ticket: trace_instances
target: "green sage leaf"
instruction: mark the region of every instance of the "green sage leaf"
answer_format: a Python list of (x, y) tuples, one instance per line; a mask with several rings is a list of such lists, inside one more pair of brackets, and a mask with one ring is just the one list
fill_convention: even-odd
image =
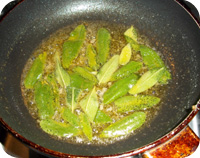
[(86, 36), (86, 30), (84, 25), (80, 25), (76, 27), (70, 34), (70, 36), (67, 41), (64, 42), (63, 46), (62, 63), (62, 64), (64, 68), (68, 68), (73, 60), (77, 57), (82, 46)]
[(64, 120), (65, 121), (69, 123), (70, 124), (75, 127), (79, 127), (80, 126), (80, 122), (79, 118), (76, 114), (72, 113), (72, 111), (68, 108), (64, 108), (62, 115), (62, 117)]
[(128, 134), (132, 132), (137, 129), (143, 125), (146, 119), (146, 114), (143, 112), (136, 112), (132, 114), (123, 118), (120, 120), (112, 124), (103, 130), (103, 131), (100, 135), (100, 137), (110, 138), (112, 137), (116, 137)]
[(68, 124), (63, 123), (59, 122), (49, 119), (45, 120), (43, 120), (40, 122), (40, 126), (46, 133), (57, 136), (66, 137), (70, 137), (75, 136), (80, 134), (80, 130), (77, 128)]
[(147, 71), (147, 72), (143, 74), (137, 82), (129, 91), (130, 94), (135, 94), (140, 93), (150, 88), (156, 84), (160, 78), (161, 76), (162, 78), (163, 72), (166, 70), (163, 68), (159, 68), (161, 69), (155, 69), (151, 71)]
[(92, 89), (95, 84), (95, 82), (93, 82), (84, 78), (78, 74), (76, 73), (71, 73), (70, 76), (70, 87), (74, 87), (78, 89), (83, 89), (81, 90), (88, 89), (88, 90)]
[(76, 108), (77, 108), (78, 102), (79, 97), (82, 91), (82, 90), (75, 87), (70, 87), (68, 86), (66, 90), (67, 94), (67, 105), (71, 110), (73, 113)]
[(103, 28), (101, 28), (98, 30), (97, 37), (97, 41), (96, 45), (98, 57), (98, 60), (99, 64), (103, 65), (107, 60), (109, 54), (110, 48), (111, 35), (110, 35), (109, 31)]
[(96, 52), (94, 48), (90, 43), (87, 48), (87, 55), (88, 63), (89, 67), (93, 69), (93, 70), (97, 70), (98, 66), (97, 62), (96, 59), (97, 61), (96, 56)]
[(132, 50), (139, 51), (140, 45), (138, 43), (138, 35), (136, 29), (132, 26), (127, 30), (125, 31), (124, 36), (125, 34), (125, 39), (126, 39), (128, 43), (130, 43), (132, 48), (134, 49)]
[(116, 82), (104, 93), (103, 98), (103, 102), (106, 104), (108, 104), (123, 96), (127, 94), (128, 92), (136, 83), (138, 79), (138, 76), (134, 74), (130, 75), (129, 77), (121, 79)]
[(36, 85), (35, 86), (34, 92), (36, 105), (38, 109), (38, 113), (41, 120), (42, 119), (52, 118), (54, 114), (54, 109), (55, 105), (53, 92), (51, 88), (52, 87), (47, 84), (43, 83), (39, 81), (38, 81)]
[(136, 96), (125, 96), (118, 99), (114, 102), (117, 107), (118, 112), (126, 112), (134, 110), (144, 110), (152, 107), (153, 106), (157, 105), (160, 101), (160, 98), (153, 96), (138, 95)]
[(140, 45), (140, 52), (142, 56), (144, 62), (150, 70), (157, 68), (159, 68), (164, 67), (165, 69), (165, 70), (162, 76), (159, 80), (160, 83), (163, 84), (167, 84), (170, 79), (171, 79), (171, 75), (169, 71), (167, 70), (165, 65), (163, 61), (160, 57), (157, 52), (146, 46), (142, 45), (141, 47)]
[(89, 71), (86, 69), (82, 67), (78, 66), (74, 68), (73, 71), (77, 73), (81, 76), (87, 79), (96, 83), (97, 81), (96, 77)]
[(69, 75), (62, 67), (60, 61), (59, 55), (57, 53), (55, 57), (56, 65), (55, 74), (57, 81), (60, 85), (61, 87), (66, 88), (70, 83), (70, 79)]
[(140, 62), (130, 61), (129, 63), (123, 66), (115, 72), (114, 73), (111, 78), (111, 81), (115, 81), (125, 77), (127, 77), (133, 73), (138, 72), (142, 67), (142, 63)]
[(36, 82), (41, 78), (43, 71), (43, 70), (45, 66), (46, 61), (46, 57), (47, 55), (45, 51), (44, 53), (39, 55), (34, 61), (26, 76), (24, 80), (24, 84), (25, 88), (29, 89), (33, 89)]
[(90, 93), (83, 98), (80, 102), (80, 105), (83, 110), (87, 115), (90, 121), (93, 122), (94, 119), (96, 115), (99, 105), (98, 97), (97, 96), (96, 91), (96, 87), (94, 87), (90, 92)]
[(80, 115), (80, 122), (83, 132), (87, 138), (91, 141), (93, 136), (92, 135), (92, 128), (89, 120), (86, 114), (82, 113)]
[(98, 109), (96, 116), (94, 120), (95, 123), (104, 124), (104, 123), (108, 123), (112, 122), (112, 120), (110, 116), (109, 116), (104, 112)]
[(111, 79), (111, 77), (116, 70), (118, 69), (119, 65), (119, 55), (114, 55), (108, 62), (103, 65), (103, 67), (102, 67), (97, 75), (97, 78), (99, 82), (99, 84), (106, 83)]

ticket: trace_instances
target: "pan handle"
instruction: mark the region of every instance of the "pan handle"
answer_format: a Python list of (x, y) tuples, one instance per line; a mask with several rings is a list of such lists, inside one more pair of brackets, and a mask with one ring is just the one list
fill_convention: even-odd
[(177, 158), (184, 158), (194, 153), (196, 150), (200, 142), (200, 140), (197, 136), (192, 130), (189, 126), (186, 126), (179, 134), (171, 139), (165, 143), (157, 147), (145, 152), (143, 155), (143, 158), (165, 158), (163, 157), (170, 158), (170, 157)]

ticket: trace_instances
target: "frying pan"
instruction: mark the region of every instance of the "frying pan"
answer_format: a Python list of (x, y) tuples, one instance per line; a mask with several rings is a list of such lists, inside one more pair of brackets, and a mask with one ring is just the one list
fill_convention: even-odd
[[(111, 0), (56, 0), (24, 0), (11, 11), (0, 23), (0, 61), (1, 65), (0, 72), (0, 121), (3, 126), (14, 135), (31, 148), (54, 156), (115, 156), (128, 156), (140, 153), (152, 148), (169, 139), (185, 127), (200, 108), (198, 101), (200, 97), (200, 30), (198, 24), (185, 9), (182, 8), (178, 2), (171, 0), (125, 0), (121, 1)], [(157, 115), (150, 124), (149, 126), (145, 127), (138, 133), (125, 139), (109, 145), (100, 145), (78, 144), (69, 143), (62, 141), (56, 140), (45, 133), (38, 127), (37, 123), (30, 115), (24, 104), (23, 99), (21, 94), (20, 83), (22, 71), (26, 62), (31, 55), (33, 51), (41, 42), (44, 39), (57, 30), (65, 26), (84, 21), (98, 21), (96, 20), (111, 23), (116, 25), (121, 24), (128, 26), (134, 25), (139, 31), (139, 33), (144, 35), (150, 39), (151, 45), (161, 52), (164, 60), (171, 70), (172, 78), (167, 88), (167, 92), (162, 101), (162, 107)]]

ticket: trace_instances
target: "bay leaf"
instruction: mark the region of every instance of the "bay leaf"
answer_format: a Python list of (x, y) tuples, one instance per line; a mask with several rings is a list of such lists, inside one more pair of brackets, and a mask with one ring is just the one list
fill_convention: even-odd
[(56, 53), (55, 57), (56, 63), (55, 75), (58, 83), (59, 83), (61, 87), (66, 88), (70, 83), (70, 77), (68, 73), (66, 73), (68, 72), (64, 70), (61, 65), (59, 55)]
[(155, 69), (151, 71), (148, 71), (141, 76), (137, 82), (129, 91), (130, 94), (135, 94), (140, 93), (150, 88), (156, 84), (162, 75), (165, 70), (164, 68), (159, 68), (161, 69)]
[(99, 85), (103, 83), (107, 83), (111, 78), (111, 77), (116, 70), (118, 69), (119, 65), (119, 55), (115, 55), (107, 62), (106, 62), (100, 70), (98, 74), (97, 73), (97, 78), (99, 82)]
[(95, 87), (80, 101), (80, 105), (83, 110), (87, 115), (90, 121), (93, 122), (94, 119), (96, 115), (99, 105), (99, 103), (96, 91), (96, 87)]
[(157, 105), (160, 101), (160, 98), (153, 96), (142, 95), (138, 95), (136, 96), (125, 96), (118, 99), (114, 102), (117, 108), (117, 111), (120, 112), (126, 112), (134, 110), (142, 110), (150, 108), (153, 106)]

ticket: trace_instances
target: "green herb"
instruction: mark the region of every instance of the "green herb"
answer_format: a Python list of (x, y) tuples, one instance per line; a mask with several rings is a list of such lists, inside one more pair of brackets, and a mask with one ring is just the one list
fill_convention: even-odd
[(88, 90), (92, 89), (95, 84), (95, 83), (91, 81), (84, 78), (78, 74), (76, 73), (71, 73), (70, 76), (70, 87), (74, 87), (78, 89), (88, 89)]
[(75, 128), (75, 127), (68, 124), (63, 123), (59, 122), (49, 119), (45, 120), (42, 120), (40, 123), (41, 128), (47, 133), (51, 134), (52, 135), (64, 137), (68, 137), (75, 136), (80, 134), (80, 130), (77, 128)]
[(66, 90), (67, 94), (67, 105), (71, 110), (73, 113), (76, 108), (78, 103), (79, 102), (77, 102), (80, 95), (82, 91), (83, 90), (74, 87), (70, 87), (68, 86)]
[(133, 49), (133, 50), (138, 51), (139, 51), (140, 45), (138, 43), (138, 35), (136, 29), (132, 26), (127, 30), (126, 30), (124, 34), (126, 39), (128, 43), (130, 43)]
[(50, 73), (47, 77), (47, 80), (48, 84), (52, 87), (52, 91), (54, 96), (55, 103), (55, 107), (58, 111), (60, 108), (60, 99), (59, 90), (56, 80), (54, 73), (51, 74)]
[(64, 108), (62, 115), (62, 117), (64, 120), (65, 121), (69, 123), (70, 124), (75, 127), (79, 127), (80, 125), (80, 121), (78, 117), (78, 116), (73, 113), (72, 112), (69, 108)]
[(53, 92), (52, 91), (51, 86), (50, 86), (47, 84), (43, 83), (39, 81), (38, 81), (36, 85), (35, 84), (35, 88), (34, 90), (36, 106), (37, 106), (40, 119), (43, 119), (52, 118), (54, 114), (54, 109), (55, 105)]
[(114, 55), (108, 62), (103, 65), (103, 67), (102, 67), (97, 75), (97, 79), (99, 80), (99, 84), (106, 83), (111, 79), (111, 77), (116, 70), (118, 69), (119, 65), (119, 55)]
[(121, 65), (125, 65), (130, 61), (132, 53), (131, 47), (130, 43), (128, 44), (122, 49), (119, 59), (119, 64)]
[(164, 68), (159, 68), (161, 69), (155, 69), (151, 71), (149, 71), (143, 74), (134, 86), (130, 89), (129, 93), (131, 94), (135, 94), (140, 93), (150, 88), (156, 84), (162, 75), (165, 70)]
[(144, 110), (150, 108), (155, 105), (156, 105), (160, 102), (160, 98), (152, 96), (138, 95), (136, 96), (125, 96), (121, 98), (118, 99), (114, 102), (118, 109), (118, 112), (125, 112), (135, 110)]
[(80, 101), (80, 105), (83, 110), (87, 115), (90, 121), (93, 122), (94, 119), (96, 115), (99, 105), (98, 97), (97, 96), (96, 91), (96, 87), (95, 87), (88, 93), (90, 94), (88, 94)]
[(95, 123), (104, 124), (104, 123), (108, 123), (112, 122), (112, 121), (111, 117), (107, 115), (107, 114), (100, 110), (98, 110), (96, 116), (94, 120)]
[(87, 54), (88, 64), (90, 67), (91, 68), (94, 70), (97, 70), (98, 66), (96, 60), (96, 52), (94, 48), (90, 43), (87, 48)]
[(96, 45), (98, 57), (98, 60), (99, 64), (103, 65), (107, 60), (109, 53), (110, 47), (110, 43), (111, 37), (109, 31), (103, 28), (101, 28), (98, 30), (97, 37), (97, 41)]
[(130, 61), (129, 63), (124, 66), (123, 66), (114, 73), (111, 78), (111, 81), (115, 81), (128, 76), (132, 74), (133, 73), (138, 72), (142, 67), (142, 63), (133, 61)]
[(146, 114), (143, 112), (136, 112), (132, 114), (123, 118), (120, 120), (112, 124), (103, 130), (103, 131), (100, 135), (100, 137), (104, 137), (108, 138), (112, 137), (116, 137), (128, 134), (132, 132), (140, 127), (144, 124), (146, 118)]
[(92, 138), (92, 128), (90, 124), (90, 122), (86, 114), (82, 113), (80, 115), (80, 122), (83, 132), (85, 135), (86, 137), (87, 135), (87, 137), (91, 142)]
[(74, 68), (73, 71), (77, 73), (81, 76), (87, 79), (96, 83), (97, 81), (96, 77), (89, 71), (86, 69), (82, 67), (78, 66)]
[(162, 76), (159, 80), (160, 83), (163, 84), (167, 84), (169, 79), (171, 79), (171, 75), (169, 71), (166, 68), (164, 63), (160, 57), (157, 52), (146, 46), (142, 45), (141, 47), (140, 45), (140, 52), (142, 56), (144, 62), (150, 70), (157, 68), (161, 68), (164, 67), (165, 69), (165, 70)]
[(104, 100), (102, 101), (106, 104), (108, 104), (125, 95), (126, 95), (133, 85), (137, 82), (138, 76), (134, 74), (130, 75), (129, 77), (125, 78), (122, 79), (116, 82), (104, 93), (103, 98)]
[(41, 78), (43, 71), (46, 61), (46, 57), (47, 55), (45, 51), (44, 53), (39, 55), (34, 61), (24, 80), (24, 84), (25, 88), (29, 89), (33, 89), (36, 82)]
[(62, 63), (62, 64), (64, 68), (68, 68), (73, 60), (77, 57), (80, 50), (82, 46), (86, 36), (86, 30), (84, 25), (80, 25), (76, 27), (70, 34), (70, 36), (67, 41), (64, 42), (63, 46)]
[(58, 53), (56, 53), (55, 57), (56, 65), (55, 74), (57, 81), (60, 85), (61, 87), (66, 88), (70, 83), (70, 78), (68, 73), (63, 69), (61, 65), (60, 60)]

